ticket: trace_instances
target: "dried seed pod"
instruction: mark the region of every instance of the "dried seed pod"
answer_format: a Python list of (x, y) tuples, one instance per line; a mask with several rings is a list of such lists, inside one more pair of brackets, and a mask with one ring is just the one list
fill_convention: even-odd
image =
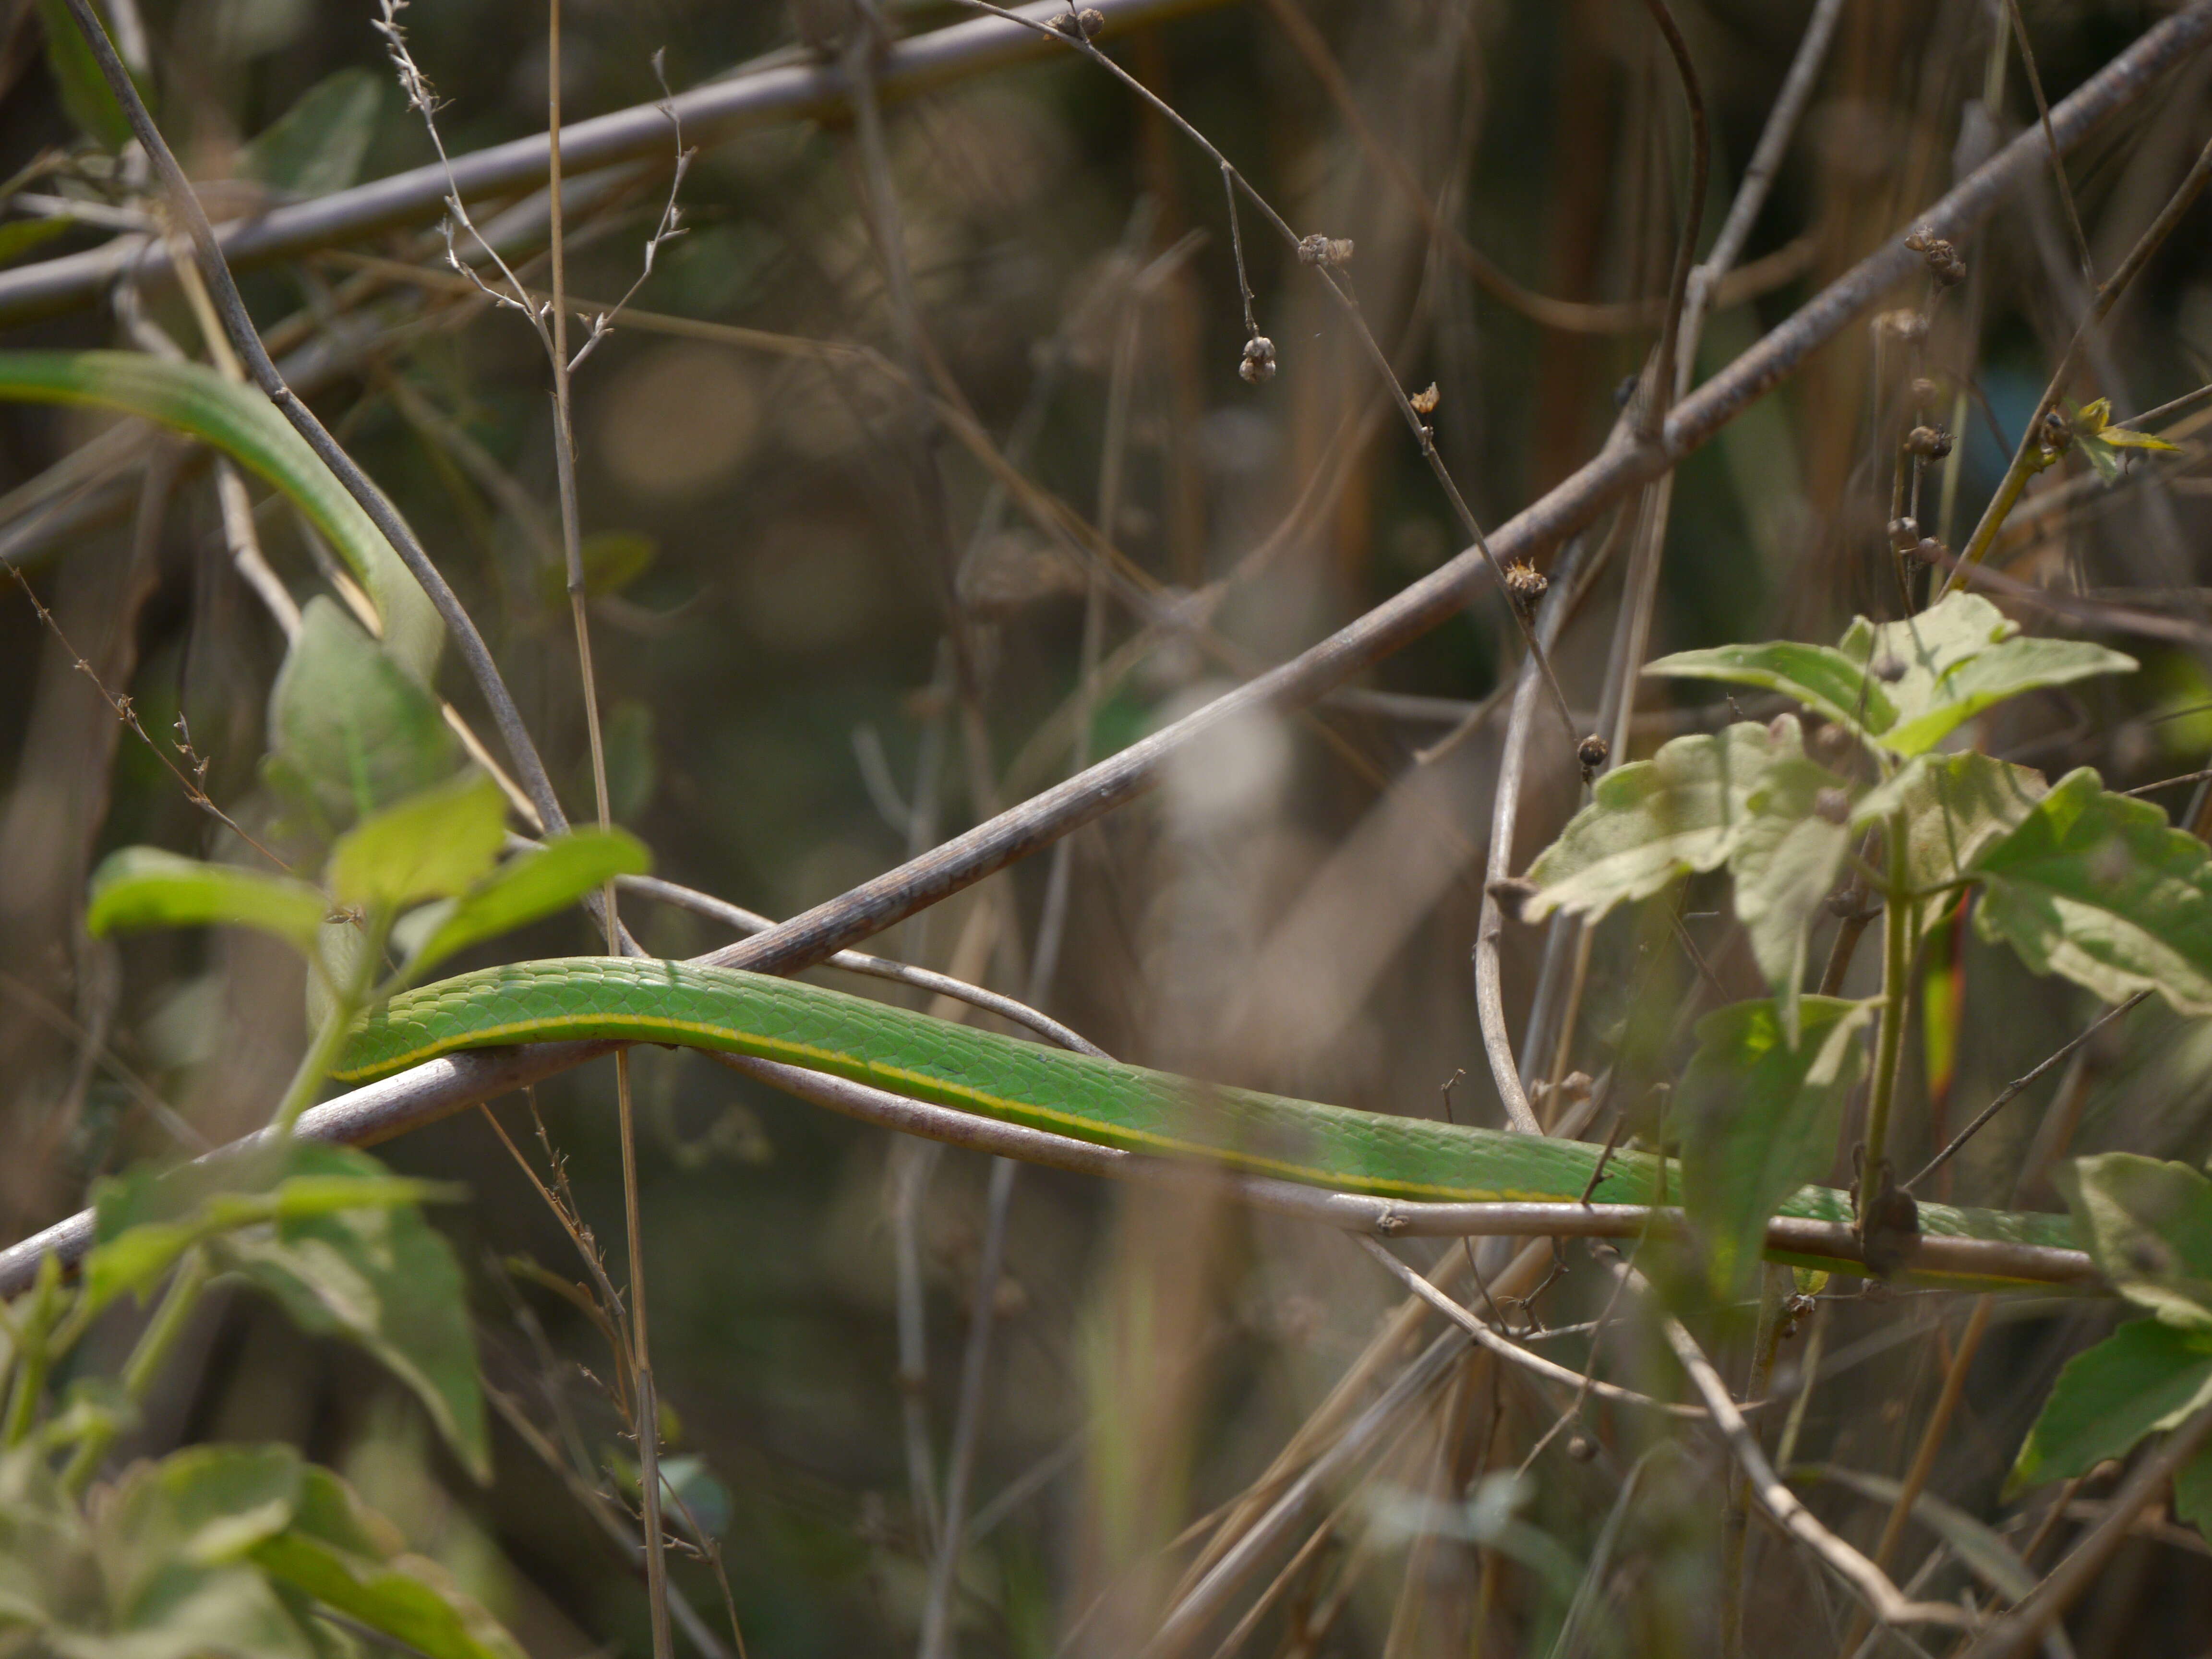
[(1933, 407), (1940, 399), (1942, 389), (1937, 381), (1923, 376), (1914, 379), (1911, 384), (1910, 390), (1915, 406), (1924, 409)]
[(1548, 579), (1524, 559), (1508, 566), (1504, 573), (1504, 584), (1507, 593), (1516, 605), (1525, 611), (1533, 606), (1548, 589)]
[(1277, 364), (1275, 347), (1270, 337), (1256, 334), (1247, 342), (1243, 352), (1238, 372), (1243, 380), (1254, 385), (1262, 384), (1272, 379), (1276, 373)]
[(1080, 10), (1059, 14), (1051, 19), (1049, 26), (1054, 31), (1069, 38), (1079, 37), (1086, 41), (1097, 39), (1104, 27), (1104, 15), (1095, 8), (1085, 8)]
[(1850, 815), (1851, 803), (1849, 793), (1841, 787), (1827, 787), (1817, 791), (1812, 805), (1814, 815), (1830, 824), (1840, 826), (1847, 823)]
[(1923, 424), (1912, 427), (1905, 440), (1905, 447), (1911, 454), (1929, 459), (1940, 459), (1951, 453), (1954, 445), (1953, 434), (1945, 428)]
[(1871, 671), (1877, 678), (1887, 684), (1893, 684), (1902, 679), (1906, 671), (1906, 665), (1894, 655), (1886, 655), (1871, 664)]
[(1353, 257), (1354, 244), (1352, 239), (1333, 239), (1319, 233), (1303, 237), (1297, 245), (1297, 253), (1301, 262), (1306, 264), (1334, 268), (1348, 264)]
[(1411, 395), (1407, 401), (1416, 413), (1425, 417), (1433, 414), (1440, 404), (1440, 394), (1437, 385), (1432, 382), (1423, 391)]
[(1951, 550), (1939, 539), (1930, 537), (1921, 538), (1910, 550), (1911, 556), (1920, 562), (1931, 567), (1946, 565), (1952, 562), (1953, 556)]
[(1891, 521), (1887, 526), (1887, 533), (1893, 550), (1900, 554), (1908, 553), (1916, 546), (1921, 536), (1921, 529), (1917, 520), (1908, 515)]
[(1609, 746), (1602, 737), (1594, 733), (1583, 738), (1577, 748), (1577, 756), (1585, 785), (1592, 782), (1597, 774), (1605, 765), (1609, 757)]
[(1900, 308), (1880, 313), (1875, 319), (1875, 329), (1893, 334), (1907, 345), (1924, 340), (1928, 325), (1926, 316), (1916, 309)]
[(1578, 1462), (1589, 1462), (1596, 1457), (1598, 1449), (1595, 1443), (1587, 1436), (1578, 1433), (1570, 1436), (1565, 1448), (1566, 1454), (1571, 1459)]
[(1936, 235), (1929, 225), (1917, 226), (1905, 239), (1905, 246), (1922, 254), (1930, 275), (1940, 286), (1948, 287), (1963, 279), (1966, 273), (1965, 262), (1951, 242)]

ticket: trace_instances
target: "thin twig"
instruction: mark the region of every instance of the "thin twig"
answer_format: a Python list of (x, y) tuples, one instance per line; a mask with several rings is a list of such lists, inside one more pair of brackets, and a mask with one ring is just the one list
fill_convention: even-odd
[(1690, 188), (1671, 273), (1666, 312), (1640, 425), (1641, 434), (1648, 440), (1658, 438), (1674, 396), (1675, 362), (1697, 240), (1701, 233), (1710, 162), (1710, 137), (1703, 95), (1687, 46), (1665, 0), (1644, 0), (1674, 63), (1689, 115), (1692, 134), (1692, 173)]
[[(1753, 1432), (1719, 1375), (1690, 1333), (1673, 1316), (1661, 1312), (1657, 1316), (1664, 1335), (1763, 1504), (1784, 1530), (1811, 1551), (1862, 1597), (1886, 1625), (1931, 1624), (1959, 1628), (1967, 1623), (1966, 1616), (1954, 1605), (1911, 1601), (1878, 1566), (1821, 1523), (1776, 1475)], [(1623, 1265), (1618, 1271), (1643, 1281), (1634, 1268)]]
[(2100, 1014), (2097, 1019), (2026, 1073), (2007, 1085), (1981, 1112), (1902, 1187), (1908, 1192), (1945, 1164), (2004, 1107), (2032, 1085), (2079, 1049), (2106, 1025), (2134, 1008), (2150, 994), (2148, 990), (2138, 992)]
[(2094, 259), (2063, 164), (2063, 157), (2051, 127), (2051, 112), (2018, 0), (2004, 0), (2006, 10), (2021, 52), (2024, 67), (2047, 143), (2052, 174), (2081, 264), (2082, 277), (2094, 283), (2095, 280)]

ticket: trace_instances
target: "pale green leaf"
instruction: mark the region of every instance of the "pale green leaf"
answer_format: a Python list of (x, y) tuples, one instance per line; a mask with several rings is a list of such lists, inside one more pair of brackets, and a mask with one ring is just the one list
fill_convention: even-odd
[(2028, 691), (2106, 673), (2132, 671), (2134, 659), (2087, 642), (2017, 638), (2017, 627), (1985, 598), (1964, 592), (1949, 594), (1929, 610), (1903, 621), (1876, 625), (1858, 617), (1844, 636), (1839, 653), (1885, 681), (1897, 714), (1893, 723), (1870, 726), (1884, 748), (1905, 757), (1925, 752), (1966, 720), (2002, 701)]
[(525, 1659), (520, 1646), (485, 1609), (466, 1595), (436, 1563), (399, 1553), (399, 1540), (390, 1523), (362, 1504), (349, 1487), (328, 1470), (305, 1467), (298, 1521), (290, 1529), (257, 1546), (252, 1558), (271, 1577), (431, 1659)]
[(350, 66), (336, 71), (309, 88), (284, 114), (244, 147), (237, 161), (237, 172), (293, 196), (318, 197), (345, 189), (356, 182), (371, 143), (386, 88), (386, 77), (362, 68)]
[(1843, 1103), (1865, 1069), (1864, 1046), (1859, 1036), (1875, 1013), (1875, 1004), (1811, 995), (1802, 999), (1800, 1040), (1791, 1048), (1772, 1000), (1733, 1004), (1705, 1017), (1698, 1024), (1698, 1048), (1678, 1090), (1674, 1111), (1682, 1139), (1684, 1206), (1701, 1240), (1717, 1294), (1735, 1295), (1759, 1260), (1765, 1226), (1784, 1200), (1824, 1173), (1834, 1156)]
[(2087, 641), (2022, 637), (2008, 640), (1974, 657), (1929, 687), (1921, 712), (1914, 713), (1907, 704), (1897, 725), (1881, 738), (1884, 745), (1898, 754), (1909, 755), (1927, 751), (1964, 722), (1991, 707), (2026, 693), (2106, 674), (2134, 672), (2139, 665), (2134, 659)]
[(1985, 846), (1972, 860), (1969, 873), (1983, 881), (1985, 895), (1974, 911), (1983, 937), (2008, 943), (2036, 972), (2058, 974), (2115, 1003), (2139, 990), (2155, 989), (2184, 1015), (2212, 1015), (2212, 855), (2203, 842), (2171, 828), (2157, 806), (2103, 791), (2096, 773), (2083, 768), (2063, 779), (2008, 834)]
[(1729, 858), (1751, 823), (1750, 798), (1774, 762), (1803, 760), (1798, 722), (1786, 717), (1771, 727), (1748, 722), (1732, 725), (1719, 733), (1676, 738), (1650, 759), (1619, 767), (1599, 780), (1591, 801), (1528, 869), (1527, 876), (1538, 888), (1522, 912), (1532, 921), (1556, 908), (1597, 918), (1619, 903), (1650, 896), (1683, 874), (1716, 868)]
[(309, 950), (330, 907), (322, 892), (303, 882), (258, 871), (202, 862), (150, 847), (122, 848), (104, 860), (92, 878), (86, 923), (87, 931), (97, 938), (118, 929), (218, 925), (245, 927), (278, 936), (304, 951)]
[(2122, 1295), (2155, 1313), (2163, 1322), (2199, 1330), (2212, 1341), (2212, 1182), (2187, 1165), (2115, 1152), (2074, 1160), (2052, 1176), (2075, 1216), (2081, 1237), (2103, 1273)]
[[(1812, 927), (1836, 883), (1850, 847), (1852, 833), (1841, 811), (1849, 794), (1845, 780), (1808, 759), (1783, 757), (1771, 763), (1747, 800), (1752, 817), (1728, 860), (1735, 884), (1735, 908), (1746, 929), (1755, 959), (1775, 993), (1786, 1038), (1793, 1047), (1798, 1037), (1798, 1008)], [(1833, 818), (1820, 812), (1823, 792), (1831, 792), (1837, 814)]]
[(1829, 720), (1878, 734), (1887, 730), (1896, 715), (1884, 686), (1867, 675), (1863, 663), (1832, 647), (1787, 641), (1741, 644), (1677, 653), (1654, 661), (1643, 670), (1648, 675), (1750, 685), (1782, 693)]
[(2106, 427), (2100, 431), (2097, 437), (2103, 444), (2114, 447), (2165, 453), (2182, 453), (2181, 447), (2154, 434), (2124, 427)]
[(1853, 809), (1852, 829), (1856, 831), (1887, 823), (1901, 809), (1906, 819), (1906, 880), (1916, 894), (1927, 895), (1967, 880), (1972, 861), (1984, 848), (2019, 825), (2049, 791), (2041, 774), (1972, 751), (1949, 755), (1927, 754), (1907, 762), (1887, 781), (1863, 796)]
[[(465, 1465), (479, 1479), (489, 1478), (489, 1445), (462, 1275), (447, 1243), (411, 1206), (289, 1217), (278, 1220), (272, 1236), (240, 1235), (216, 1241), (217, 1260), (276, 1297), (296, 1323), (311, 1331), (343, 1335), (368, 1351), (410, 1388)], [(379, 1170), (374, 1161), (348, 1149), (301, 1145), (298, 1154), (301, 1173), (343, 1176)]]
[(651, 857), (641, 843), (626, 832), (587, 830), (550, 838), (542, 849), (523, 853), (500, 866), (489, 878), (431, 919), (434, 924), (409, 957), (410, 972), (419, 972), (459, 951), (559, 910), (619, 875), (647, 872)]
[(2154, 1319), (2124, 1323), (2110, 1337), (2068, 1361), (2019, 1454), (2005, 1487), (2008, 1495), (2044, 1482), (2085, 1474), (2102, 1461), (2124, 1457), (2146, 1435), (2172, 1427), (2212, 1398), (2212, 1332), (2177, 1328)]
[[(622, 592), (653, 566), (658, 557), (659, 545), (653, 536), (641, 531), (604, 531), (583, 537), (579, 548), (587, 596), (594, 599)], [(550, 563), (541, 570), (539, 586), (541, 602), (550, 610), (565, 611), (569, 603), (565, 568)]]
[(331, 891), (342, 904), (354, 907), (387, 906), (396, 908), (429, 898), (454, 896), (466, 891), (493, 869), (504, 841), (506, 799), (489, 775), (472, 771), (406, 799), (369, 817), (336, 842), (325, 874)]
[(316, 830), (331, 836), (358, 819), (447, 779), (455, 769), (458, 746), (435, 699), (326, 597), (311, 599), (271, 693), (270, 726), (272, 751), (266, 764), (270, 781), (308, 813)]

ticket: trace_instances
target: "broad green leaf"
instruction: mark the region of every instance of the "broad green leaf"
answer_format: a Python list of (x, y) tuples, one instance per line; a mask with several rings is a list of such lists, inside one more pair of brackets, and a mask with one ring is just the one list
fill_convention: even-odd
[(1668, 743), (1650, 760), (1619, 767), (1598, 781), (1592, 800), (1527, 870), (1538, 890), (1522, 912), (1532, 921), (1556, 908), (1597, 918), (1619, 903), (1650, 896), (1682, 874), (1716, 868), (1730, 856), (1751, 824), (1750, 799), (1774, 762), (1803, 760), (1797, 721), (1785, 717), (1773, 727), (1747, 722), (1730, 726), (1718, 734), (1683, 737)]
[(76, 1505), (61, 1492), (46, 1449), (29, 1442), (0, 1452), (0, 1646), (13, 1651), (24, 1627), (39, 1628), (98, 1620), (105, 1601), (104, 1589), (85, 1522)]
[(2106, 673), (2133, 671), (2135, 659), (2085, 642), (2015, 637), (2018, 627), (1980, 595), (1956, 592), (1914, 617), (1878, 625), (1856, 618), (1839, 647), (1841, 655), (1885, 679), (1897, 714), (1894, 722), (1874, 728), (1883, 747), (1907, 757), (1930, 750), (1953, 730), (1989, 707), (2025, 692)]
[(642, 844), (625, 831), (584, 830), (551, 838), (542, 849), (524, 853), (506, 862), (478, 886), (427, 919), (430, 926), (408, 958), (409, 971), (418, 973), (459, 951), (559, 910), (619, 875), (647, 872), (651, 857)]
[(204, 863), (153, 848), (133, 847), (119, 849), (103, 860), (92, 880), (85, 927), (95, 939), (116, 929), (216, 925), (247, 927), (278, 936), (304, 951), (309, 949), (331, 907), (321, 891), (295, 879), (234, 866)]
[(365, 1508), (346, 1484), (326, 1469), (303, 1467), (298, 1517), (292, 1528), (256, 1546), (252, 1558), (271, 1577), (433, 1659), (524, 1659), (521, 1648), (487, 1611), (460, 1590), (437, 1564), (400, 1553), (399, 1540), (389, 1522)]
[(289, 194), (313, 198), (343, 190), (356, 182), (374, 135), (386, 85), (385, 77), (361, 67), (349, 67), (334, 72), (307, 89), (283, 116), (249, 143), (238, 157), (237, 172)]
[(1930, 688), (1924, 712), (1907, 714), (1880, 740), (1894, 752), (1908, 756), (1928, 750), (1965, 721), (1995, 705), (2026, 693), (2106, 674), (2133, 672), (2139, 666), (2135, 659), (2087, 641), (2022, 637), (2007, 640), (1984, 653), (1974, 657)]
[(2196, 1528), (2200, 1534), (2212, 1540), (2212, 1448), (2200, 1451), (2176, 1471), (2172, 1480), (2174, 1515), (2181, 1522)]
[(2105, 792), (2095, 772), (2083, 768), (2061, 781), (2009, 833), (1984, 847), (1967, 872), (1983, 881), (1985, 896), (1976, 908), (1977, 927), (1985, 939), (2008, 942), (2036, 972), (2058, 974), (2113, 1002), (2142, 989), (2155, 989), (2184, 1015), (2212, 1015), (2212, 857), (2203, 842), (2169, 827), (2162, 811), (2148, 803)]
[(2052, 1176), (2075, 1215), (2080, 1234), (2100, 1269), (2122, 1295), (2155, 1313), (2162, 1322), (2197, 1330), (2212, 1340), (2212, 1182), (2187, 1165), (2118, 1152), (2075, 1159)]
[(2019, 825), (2049, 792), (2044, 778), (2033, 770), (1969, 751), (1951, 755), (1925, 754), (1908, 761), (1886, 782), (1868, 792), (1855, 805), (1850, 825), (1855, 832), (1887, 823), (1901, 808), (1907, 823), (1906, 880), (1917, 893), (1926, 895), (1966, 881), (1972, 860), (1984, 848)]
[(128, 118), (106, 82), (76, 23), (62, 0), (38, 0), (40, 20), (46, 36), (46, 62), (60, 93), (64, 111), (76, 126), (100, 147), (110, 151), (120, 150), (133, 137)]
[(192, 1448), (155, 1463), (135, 1464), (94, 1515), (94, 1540), (106, 1592), (104, 1616), (88, 1628), (48, 1631), (46, 1644), (69, 1659), (180, 1659), (207, 1653), (249, 1656), (253, 1659), (310, 1659), (314, 1645), (257, 1568), (245, 1562), (247, 1553), (290, 1523), (298, 1487), (299, 1458), (289, 1447), (213, 1447)]
[(1741, 644), (1673, 654), (1650, 663), (1643, 672), (1650, 675), (1750, 685), (1780, 692), (1832, 721), (1880, 734), (1895, 720), (1895, 710), (1883, 685), (1866, 674), (1863, 662), (1833, 647), (1786, 641)]
[(1798, 1009), (1811, 929), (1840, 873), (1853, 838), (1844, 811), (1849, 798), (1846, 780), (1808, 759), (1783, 757), (1771, 763), (1747, 800), (1751, 818), (1728, 861), (1735, 883), (1735, 908), (1747, 933), (1755, 959), (1776, 994), (1786, 1040), (1794, 1047), (1798, 1038)]
[(1735, 1295), (1759, 1262), (1765, 1226), (1784, 1199), (1825, 1172), (1834, 1155), (1843, 1103), (1866, 1067), (1861, 1031), (1873, 1017), (1875, 1004), (1808, 995), (1800, 1003), (1801, 1036), (1794, 1048), (1789, 1043), (1777, 1006), (1770, 1000), (1739, 1003), (1717, 1010), (1698, 1023), (1698, 1048), (1675, 1095), (1674, 1116), (1682, 1137), (1684, 1207), (1705, 1245), (1712, 1283), (1719, 1295)]
[(2212, 1332), (2177, 1328), (2154, 1319), (2132, 1322), (2067, 1363), (2025, 1442), (2005, 1486), (2008, 1496), (2043, 1482), (2084, 1474), (2106, 1459), (2124, 1457), (2146, 1435), (2172, 1427), (2212, 1397)]
[(353, 1154), (346, 1168), (333, 1170), (319, 1148), (293, 1140), (160, 1171), (143, 1164), (97, 1183), (94, 1190), (94, 1244), (84, 1264), (84, 1284), (91, 1308), (97, 1310), (125, 1292), (144, 1294), (188, 1248), (222, 1233), (280, 1220), (322, 1216), (357, 1210), (409, 1206), (458, 1197), (459, 1188), (391, 1175), (366, 1154)]
[(318, 595), (303, 610), (302, 622), (270, 695), (271, 754), (266, 764), (271, 781), (312, 814), (319, 828), (331, 834), (379, 810), (447, 780), (455, 769), (458, 745), (434, 697), (328, 599)]
[(331, 891), (343, 905), (396, 907), (464, 893), (493, 870), (504, 840), (506, 799), (489, 775), (473, 770), (376, 812), (339, 839), (332, 851), (325, 875)]
[[(218, 1263), (240, 1273), (275, 1297), (303, 1329), (345, 1336), (369, 1352), (410, 1388), (466, 1468), (481, 1480), (489, 1477), (489, 1445), (462, 1275), (448, 1244), (413, 1206), (286, 1217), (278, 1220), (272, 1235), (237, 1235), (214, 1242)], [(378, 1171), (375, 1161), (348, 1149), (301, 1144), (296, 1154), (301, 1174), (340, 1176)]]

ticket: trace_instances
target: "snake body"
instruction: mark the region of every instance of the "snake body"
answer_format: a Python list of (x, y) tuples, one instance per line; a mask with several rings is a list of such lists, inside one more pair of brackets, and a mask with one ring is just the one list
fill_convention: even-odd
[[(1643, 1152), (1614, 1151), (1594, 1193), (1588, 1190), (1602, 1154), (1595, 1146), (1285, 1098), (1051, 1048), (787, 979), (677, 962), (587, 957), (522, 963), (464, 975), (396, 996), (355, 1031), (335, 1075), (343, 1081), (368, 1081), (460, 1049), (526, 1042), (604, 1038), (716, 1049), (786, 1062), (945, 1107), (1130, 1152), (1193, 1159), (1321, 1188), (1413, 1201), (1662, 1202), (1659, 1161)], [(2075, 1243), (2066, 1216), (1925, 1205), (1918, 1212), (1923, 1235), (2067, 1248)], [(1847, 1224), (1852, 1200), (1836, 1189), (1805, 1186), (1783, 1204), (1780, 1215)]]

